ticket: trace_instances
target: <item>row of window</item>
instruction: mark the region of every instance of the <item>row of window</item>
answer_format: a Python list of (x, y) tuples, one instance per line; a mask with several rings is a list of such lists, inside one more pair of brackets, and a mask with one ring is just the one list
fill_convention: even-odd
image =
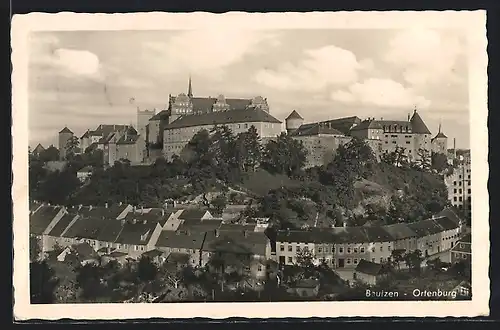
[[(366, 252), (365, 247), (348, 247), (344, 250), (344, 246), (340, 246), (339, 248), (338, 246), (338, 253), (343, 254), (345, 250), (347, 254), (355, 253), (364, 253)], [(317, 252), (320, 253), (336, 253), (336, 247), (334, 246), (328, 247), (330, 246), (318, 246), (317, 248)], [(289, 244), (287, 248), (288, 252), (294, 252), (296, 246), (290, 245)], [(285, 245), (281, 243), (280, 247), (280, 251), (285, 251)], [(391, 251), (392, 250), (391, 245), (387, 246), (387, 251)], [(371, 252), (375, 252), (376, 249), (373, 245), (371, 248)], [(384, 247), (380, 245), (380, 252), (384, 252)]]
[[(320, 262), (324, 263), (327, 265), (335, 267), (342, 267), (342, 262), (337, 261), (337, 263), (336, 264), (336, 259), (335, 259), (324, 258), (320, 259)], [(346, 257), (345, 262), (346, 265), (356, 265), (358, 264), (360, 260), (367, 260), (364, 258), (347, 258)], [(375, 258), (371, 258), (371, 261), (375, 263), (376, 262), (382, 263), (387, 261), (387, 258), (380, 257), (378, 260)], [(289, 264), (294, 262), (294, 258), (292, 257), (288, 257), (287, 259), (287, 263)], [(343, 260), (345, 259), (337, 259), (339, 260)]]
[[(463, 202), (463, 200), (462, 196), (459, 196), (458, 198), (458, 202)], [(457, 202), (457, 196), (454, 196), (453, 199), (454, 202)], [(471, 201), (471, 199), (470, 195), (467, 199), (467, 200), (470, 204)]]
[[(462, 181), (454, 181), (453, 183), (454, 187), (455, 185), (456, 187), (458, 182), (458, 186), (462, 186)], [(471, 185), (471, 181), (469, 180), (467, 181), (466, 181), (469, 186)]]
[[(471, 188), (468, 188), (467, 193), (470, 194), (471, 194)], [(463, 192), (461, 188), (459, 190), (458, 188), (458, 193), (461, 194), (463, 193), (461, 192)], [(455, 195), (457, 193), (457, 189), (455, 187), (454, 192)]]
[[(145, 250), (145, 246), (139, 245), (134, 245), (114, 243), (105, 242), (100, 244), (102, 246), (100, 247), (113, 248), (120, 249), (122, 248), (127, 250), (131, 247), (132, 247), (134, 251), (143, 251)], [(84, 239), (83, 242), (85, 242), (92, 246), (98, 245), (98, 241), (93, 240), (89, 239)], [(70, 238), (66, 238), (65, 237), (64, 242), (68, 243), (72, 243)]]

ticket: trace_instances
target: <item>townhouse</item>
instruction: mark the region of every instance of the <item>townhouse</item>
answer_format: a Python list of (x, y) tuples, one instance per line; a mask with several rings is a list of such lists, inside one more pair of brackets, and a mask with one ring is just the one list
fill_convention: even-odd
[(471, 234), (469, 233), (462, 237), (454, 246), (450, 251), (450, 259), (451, 263), (455, 263), (460, 261), (465, 260), (470, 262), (472, 253), (471, 248)]

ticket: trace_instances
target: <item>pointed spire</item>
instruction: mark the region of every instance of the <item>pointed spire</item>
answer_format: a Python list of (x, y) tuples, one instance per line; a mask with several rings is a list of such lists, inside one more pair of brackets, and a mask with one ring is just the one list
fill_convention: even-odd
[(191, 76), (190, 74), (189, 79), (188, 92), (187, 96), (191, 98), (193, 97), (192, 90), (192, 83)]

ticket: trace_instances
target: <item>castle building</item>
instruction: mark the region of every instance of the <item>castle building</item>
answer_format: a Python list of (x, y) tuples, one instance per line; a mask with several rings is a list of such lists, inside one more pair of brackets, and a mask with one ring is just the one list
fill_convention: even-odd
[(74, 133), (67, 127), (65, 127), (59, 132), (58, 137), (58, 142), (59, 150), (60, 160), (65, 160), (67, 155), (67, 147), (68, 141), (72, 139), (74, 135)]
[[(404, 148), (409, 160), (417, 159), (421, 150), (426, 150), (429, 157), (432, 150), (430, 137), (431, 133), (420, 116), (415, 109), (413, 116), (406, 121), (378, 120), (371, 118), (364, 120), (354, 116), (319, 122), (304, 124), (301, 116), (294, 110), (286, 119), (287, 134), (302, 141), (308, 152), (306, 167), (325, 165), (332, 160), (338, 147), (350, 141), (352, 137), (362, 138), (371, 147), (377, 160), (383, 153), (395, 151), (397, 147)], [(440, 133), (434, 138), (436, 146), (444, 143)]]
[(439, 153), (445, 155), (449, 154), (448, 153), (448, 143), (447, 136), (443, 133), (441, 131), (441, 125), (440, 123), (437, 135), (433, 138), (431, 140), (432, 148), (432, 152), (435, 153)]
[(187, 94), (183, 93), (176, 96), (169, 95), (169, 99), (167, 108), (153, 115), (149, 120), (147, 127), (147, 141), (149, 158), (153, 159), (162, 155), (169, 159), (174, 155), (179, 153), (195, 134), (202, 129), (210, 129), (215, 125), (227, 125), (236, 134), (247, 131), (253, 124), (262, 138), (273, 137), (281, 133), (281, 122), (269, 114), (269, 107), (266, 99), (260, 96), (248, 99), (234, 98), (226, 98), (223, 94), (216, 97), (197, 97), (193, 96), (192, 82), (190, 77)]

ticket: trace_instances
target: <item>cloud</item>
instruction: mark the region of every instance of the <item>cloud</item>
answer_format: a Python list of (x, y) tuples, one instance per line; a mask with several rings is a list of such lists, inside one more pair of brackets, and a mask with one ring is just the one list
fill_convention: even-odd
[(342, 103), (352, 104), (357, 103), (364, 105), (372, 105), (382, 107), (399, 108), (412, 107), (416, 106), (420, 108), (427, 108), (431, 102), (422, 96), (418, 95), (411, 89), (406, 88), (401, 84), (395, 81), (388, 79), (370, 78), (361, 83), (355, 83), (349, 86), (347, 90), (337, 90), (331, 94), (331, 98)]
[(78, 50), (59, 48), (54, 53), (54, 57), (55, 63), (64, 69), (70, 72), (78, 75), (87, 76), (93, 76), (98, 74), (100, 65), (99, 59), (96, 55), (91, 52), (83, 50)]
[(266, 32), (254, 30), (221, 29), (215, 28), (209, 28), (211, 29), (197, 30), (183, 32), (168, 39), (164, 42), (147, 42), (143, 44), (145, 51), (153, 51), (158, 59), (162, 62), (160, 68), (168, 72), (184, 72), (189, 71), (199, 73), (216, 71), (239, 61), (246, 55), (264, 51), (262, 47), (266, 45), (275, 47), (279, 44), (274, 35)]
[(398, 33), (390, 40), (388, 50), (384, 57), (385, 61), (402, 69), (405, 81), (415, 86), (420, 86), (437, 83), (457, 83), (461, 80), (457, 72), (457, 62), (459, 58), (464, 52), (464, 46), (462, 41), (457, 34), (447, 33), (447, 31), (438, 31), (421, 28), (408, 29)]
[(369, 61), (365, 61), (360, 63), (352, 52), (332, 45), (321, 48), (303, 51), (307, 58), (296, 64), (289, 62), (283, 64), (275, 70), (262, 69), (255, 74), (254, 80), (259, 83), (275, 89), (286, 90), (317, 91), (325, 88), (330, 85), (343, 85), (351, 83), (358, 79), (358, 70), (369, 69), (373, 63)]

